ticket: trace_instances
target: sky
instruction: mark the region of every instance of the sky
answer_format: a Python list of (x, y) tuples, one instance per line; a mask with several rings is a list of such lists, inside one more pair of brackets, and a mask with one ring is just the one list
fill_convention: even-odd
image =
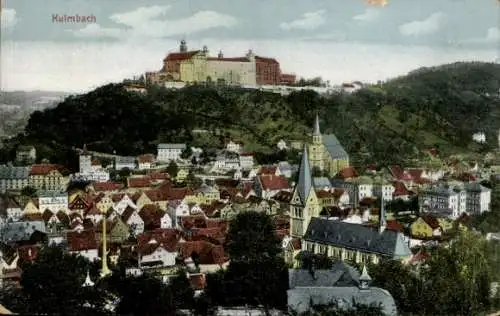
[[(299, 77), (310, 78), (320, 76), (334, 84), (353, 81), (375, 82), (404, 74), (417, 68), (461, 61), (497, 61), (500, 50), (500, 0), (490, 0), (252, 0), (47, 0), (41, 2), (34, 0), (4, 0), (1, 16), (0, 59), (0, 89), (5, 91), (20, 90), (43, 90), (73, 92), (84, 92), (110, 82), (117, 82), (145, 72), (159, 70), (166, 55), (179, 49), (179, 40), (186, 39), (189, 49), (201, 49), (205, 44), (214, 56), (222, 49), (225, 56), (243, 56), (250, 48), (259, 56), (274, 57), (279, 61), (283, 72), (294, 73)], [(66, 16), (93, 17), (80, 23), (61, 22), (56, 18)]]

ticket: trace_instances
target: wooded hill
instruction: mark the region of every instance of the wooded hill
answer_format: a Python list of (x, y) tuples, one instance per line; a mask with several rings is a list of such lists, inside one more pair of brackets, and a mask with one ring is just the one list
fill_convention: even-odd
[[(267, 153), (271, 152), (279, 139), (292, 140), (308, 139), (316, 112), (320, 115), (322, 132), (328, 133), (334, 132), (356, 163), (395, 163), (422, 156), (422, 151), (435, 146), (443, 153), (485, 150), (489, 147), (473, 146), (471, 136), (475, 131), (485, 131), (491, 147), (496, 146), (497, 131), (500, 126), (500, 100), (498, 96), (500, 65), (489, 63), (456, 63), (432, 68), (423, 68), (377, 86), (370, 86), (353, 94), (341, 93), (322, 96), (310, 90), (293, 93), (287, 96), (240, 88), (192, 86), (176, 90), (150, 86), (146, 95), (125, 91), (120, 84), (103, 86), (89, 93), (68, 97), (55, 108), (32, 114), (24, 133), (10, 140), (1, 156), (3, 161), (12, 158), (17, 144), (32, 144), (36, 146), (40, 157), (59, 163), (68, 163), (75, 155), (69, 150), (73, 146), (80, 147), (85, 142), (91, 150), (128, 155), (136, 155), (147, 152), (154, 152), (157, 142), (186, 142), (194, 145), (219, 146), (228, 138), (245, 142), (246, 150)], [(197, 129), (207, 130), (208, 133), (192, 133)]]

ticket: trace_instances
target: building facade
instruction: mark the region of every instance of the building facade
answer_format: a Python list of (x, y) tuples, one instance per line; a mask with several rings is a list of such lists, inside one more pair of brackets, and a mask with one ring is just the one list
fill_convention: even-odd
[(186, 148), (186, 144), (158, 144), (157, 149), (157, 156), (156, 160), (160, 162), (166, 162), (179, 160), (182, 153)]
[(30, 167), (16, 167), (8, 165), (0, 165), (0, 193), (4, 193), (10, 190), (21, 190), (25, 187), (29, 185), (29, 180)]
[(320, 130), (318, 114), (316, 117), (312, 139), (312, 143), (308, 145), (309, 151), (311, 168), (316, 168), (327, 173), (330, 177), (334, 177), (341, 170), (349, 166), (349, 156), (340, 143), (334, 134), (322, 135)]

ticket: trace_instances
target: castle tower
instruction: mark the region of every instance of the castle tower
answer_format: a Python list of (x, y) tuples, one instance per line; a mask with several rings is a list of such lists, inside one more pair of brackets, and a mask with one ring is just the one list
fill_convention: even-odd
[(101, 263), (102, 261), (101, 272), (101, 278), (103, 278), (111, 274), (112, 272), (109, 268), (107, 264), (107, 257), (108, 253), (107, 246), (107, 230), (106, 232), (107, 226), (107, 219), (105, 214), (103, 217), (102, 231), (103, 229), (102, 236), (102, 258)]
[(316, 217), (319, 216), (320, 209), (320, 205), (314, 189), (312, 174), (309, 162), (307, 147), (305, 145), (300, 166), (298, 181), (294, 189), (290, 205), (290, 212), (291, 216), (290, 227), (291, 235), (295, 237), (302, 237), (305, 233), (312, 217)]
[(312, 144), (309, 145), (310, 162), (312, 168), (316, 168), (320, 170), (325, 170), (325, 161), (324, 157), (325, 153), (325, 148), (324, 148), (322, 135), (320, 130), (319, 119), (318, 113), (316, 115), (313, 130), (312, 140)]
[(184, 53), (187, 52), (188, 48), (187, 47), (186, 41), (183, 39), (182, 41), (181, 39), (180, 46), (180, 52)]
[(223, 54), (221, 49), (218, 54), (218, 58), (221, 59), (223, 58)]
[(84, 144), (82, 153), (79, 156), (79, 167), (80, 173), (89, 173), (92, 169), (92, 157), (90, 153), (88, 152), (86, 144)]

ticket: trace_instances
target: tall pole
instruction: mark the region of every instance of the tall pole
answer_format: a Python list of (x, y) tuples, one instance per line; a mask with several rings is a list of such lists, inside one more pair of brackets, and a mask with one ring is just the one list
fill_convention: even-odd
[(103, 278), (111, 274), (112, 272), (109, 268), (107, 264), (107, 253), (108, 255), (107, 246), (107, 230), (106, 232), (107, 227), (105, 226), (107, 226), (106, 222), (107, 222), (106, 214), (104, 212), (102, 228), (103, 229), (102, 238), (102, 261), (101, 274), (101, 278)]

